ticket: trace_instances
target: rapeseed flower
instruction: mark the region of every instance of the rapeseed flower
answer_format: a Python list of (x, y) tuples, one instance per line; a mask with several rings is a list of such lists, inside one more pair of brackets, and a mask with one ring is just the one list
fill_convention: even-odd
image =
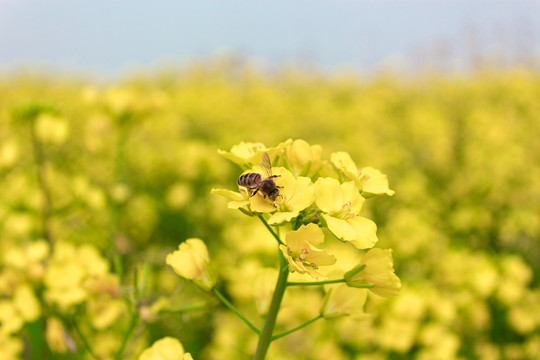
[(218, 150), (218, 153), (228, 159), (237, 164), (248, 168), (254, 165), (259, 165), (261, 162), (262, 154), (266, 152), (269, 156), (271, 160), (282, 154), (287, 146), (292, 143), (291, 138), (275, 147), (271, 148), (266, 147), (263, 143), (257, 142), (242, 142), (232, 147), (230, 151)]
[[(250, 197), (250, 193), (241, 186), (239, 192), (223, 189), (212, 189), (210, 193), (222, 196), (229, 200), (228, 207), (231, 209), (241, 209), (250, 213), (273, 213), (268, 220), (268, 224), (275, 225), (288, 221), (298, 216), (300, 212), (310, 206), (314, 200), (314, 186), (309, 177), (301, 177), (295, 178), (291, 172), (282, 167), (277, 167), (272, 169), (272, 173), (279, 176), (274, 179), (275, 185), (280, 186), (279, 195), (274, 202), (259, 191), (256, 195)], [(251, 172), (262, 173), (260, 167), (256, 166), (251, 170), (246, 172)]]
[(206, 246), (202, 240), (195, 238), (187, 240), (179, 245), (179, 249), (167, 255), (166, 259), (166, 263), (171, 266), (178, 275), (193, 282), (203, 290), (208, 291), (212, 289), (216, 283), (216, 279), (210, 266), (208, 252)]
[(347, 182), (340, 184), (338, 180), (331, 178), (319, 178), (315, 183), (315, 202), (319, 209), (323, 212), (322, 216), (331, 232), (340, 239), (351, 243), (356, 247), (360, 249), (372, 248), (377, 241), (376, 230), (377, 228), (375, 222), (357, 215), (362, 207), (365, 200), (359, 193), (357, 187), (354, 182)]
[(389, 188), (387, 176), (378, 170), (372, 167), (358, 168), (347, 152), (337, 152), (332, 154), (330, 159), (334, 166), (339, 170), (350, 180), (354, 181), (363, 195), (373, 195), (386, 194), (390, 196), (394, 195), (395, 192)]
[(397, 296), (401, 288), (401, 281), (394, 272), (392, 254), (392, 250), (388, 249), (386, 250), (374, 248), (366, 253), (360, 264), (351, 270), (345, 273), (344, 277), (348, 286), (355, 287), (362, 287), (365, 285), (374, 285), (370, 290), (375, 294), (386, 297)]
[(280, 249), (288, 262), (291, 272), (297, 272), (302, 274), (307, 273), (316, 279), (322, 276), (316, 271), (319, 266), (325, 266), (334, 264), (337, 260), (334, 256), (327, 253), (327, 251), (316, 248), (315, 245), (321, 244), (324, 240), (324, 235), (322, 231), (317, 225), (310, 223), (311, 224), (301, 226), (297, 231), (290, 230), (286, 235), (286, 245), (280, 245)]

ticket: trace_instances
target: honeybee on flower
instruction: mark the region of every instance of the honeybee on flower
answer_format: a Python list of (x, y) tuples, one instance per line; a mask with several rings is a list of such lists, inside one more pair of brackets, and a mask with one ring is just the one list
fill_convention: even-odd
[(260, 173), (247, 173), (240, 176), (237, 181), (238, 185), (247, 188), (251, 192), (250, 196), (254, 196), (259, 192), (263, 194), (263, 198), (267, 197), (275, 203), (276, 198), (279, 196), (279, 189), (284, 187), (276, 185), (273, 179), (282, 175), (272, 175), (271, 164), (268, 154), (266, 152), (262, 154), (261, 164), (261, 168), (264, 174), (265, 178), (263, 179)]

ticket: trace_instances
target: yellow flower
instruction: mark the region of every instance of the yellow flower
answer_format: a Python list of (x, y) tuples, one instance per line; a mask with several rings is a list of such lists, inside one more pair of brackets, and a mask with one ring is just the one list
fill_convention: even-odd
[(366, 167), (362, 169), (358, 169), (358, 168), (347, 152), (336, 152), (331, 155), (331, 162), (348, 177), (347, 178), (355, 182), (362, 194), (385, 194), (392, 196), (395, 192), (389, 188), (387, 176), (375, 168), (370, 167)]
[(305, 176), (317, 172), (321, 165), (321, 161), (322, 147), (319, 145), (310, 146), (307, 142), (301, 139), (296, 140), (286, 148), (287, 161), (295, 174)]
[(329, 319), (350, 315), (356, 317), (360, 317), (364, 314), (363, 310), (367, 297), (367, 291), (364, 289), (357, 289), (348, 287), (344, 284), (339, 284), (327, 288), (327, 291), (320, 312), (324, 318)]
[[(314, 187), (310, 178), (304, 177), (295, 178), (292, 173), (286, 169), (281, 167), (273, 168), (273, 174), (280, 176), (274, 179), (276, 185), (281, 186), (279, 190), (280, 196), (275, 200), (278, 207), (277, 211), (268, 219), (268, 223), (272, 225), (276, 225), (290, 220), (299, 215), (299, 212), (303, 210), (312, 204), (314, 200)], [(249, 198), (251, 211), (259, 213), (267, 213), (276, 211), (276, 206), (267, 196), (266, 200), (263, 195), (259, 191), (256, 195)]]
[(286, 245), (280, 245), (280, 249), (288, 262), (291, 272), (297, 272), (302, 274), (307, 273), (316, 279), (321, 276), (316, 270), (320, 266), (332, 265), (336, 262), (336, 258), (332, 255), (328, 254), (327, 251), (318, 249), (313, 245), (318, 245), (324, 241), (324, 235), (322, 231), (317, 225), (310, 223), (311, 224), (301, 226), (297, 231), (289, 231), (286, 235)]
[(360, 264), (345, 274), (344, 277), (348, 286), (357, 287), (364, 285), (375, 285), (370, 290), (375, 294), (386, 297), (397, 296), (401, 288), (401, 281), (394, 272), (392, 254), (391, 248), (386, 250), (375, 248), (368, 251)]
[(141, 360), (193, 360), (190, 354), (185, 352), (183, 347), (181, 343), (177, 339), (170, 337), (165, 337), (161, 339), (156, 341), (153, 345), (142, 352), (138, 359)]
[(350, 242), (356, 247), (360, 249), (371, 248), (377, 241), (376, 230), (377, 228), (375, 222), (363, 217), (357, 216), (365, 200), (359, 193), (355, 183), (351, 182), (347, 182), (340, 184), (336, 179), (330, 178), (319, 178), (315, 183), (315, 202), (318, 207), (323, 213), (323, 217), (330, 231), (341, 240)]
[(21, 317), (27, 322), (31, 322), (37, 320), (41, 314), (41, 309), (40, 304), (34, 293), (33, 289), (28, 285), (25, 284), (18, 287), (13, 297), (13, 303), (15, 307), (18, 311)]
[(206, 291), (210, 290), (214, 287), (216, 280), (212, 270), (209, 264), (209, 256), (206, 246), (202, 240), (194, 238), (187, 240), (179, 246), (179, 250), (167, 255), (166, 263), (171, 266), (176, 273), (182, 277), (193, 282), (202, 289)]
[(265, 151), (269, 156), (271, 160), (283, 153), (286, 146), (290, 144), (293, 141), (290, 139), (285, 142), (281, 143), (276, 147), (272, 148), (268, 148), (262, 143), (242, 142), (232, 147), (230, 152), (222, 150), (218, 150), (218, 153), (233, 162), (242, 166), (250, 167), (253, 165), (259, 165), (261, 161), (262, 155)]

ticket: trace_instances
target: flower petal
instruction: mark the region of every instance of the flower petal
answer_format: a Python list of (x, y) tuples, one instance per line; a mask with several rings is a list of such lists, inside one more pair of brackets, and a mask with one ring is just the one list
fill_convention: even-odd
[(339, 181), (335, 179), (331, 178), (319, 178), (315, 183), (315, 202), (318, 207), (324, 212), (328, 213), (333, 211), (340, 210), (343, 204), (343, 198), (341, 189)]
[(276, 225), (280, 224), (284, 222), (288, 222), (297, 216), (298, 216), (299, 212), (300, 211), (294, 211), (290, 212), (277, 212), (272, 215), (268, 220), (268, 224), (272, 225)]
[(374, 194), (385, 194), (391, 196), (395, 194), (395, 192), (389, 188), (388, 180), (387, 176), (380, 171), (374, 168), (370, 167), (366, 167), (362, 169), (360, 175), (362, 184), (362, 188), (363, 192)]
[(360, 216), (355, 216), (357, 217), (347, 219), (347, 221), (351, 226), (354, 230), (356, 234), (355, 238), (350, 241), (353, 245), (359, 249), (365, 249), (373, 247), (378, 240), (376, 233), (377, 227), (375, 223), (371, 220)]
[(286, 205), (288, 209), (300, 211), (306, 208), (311, 205), (314, 201), (315, 195), (315, 188), (310, 178), (306, 177), (298, 177), (296, 181), (295, 191), (291, 198), (285, 198)]
[(344, 241), (350, 241), (356, 239), (356, 232), (352, 226), (344, 219), (337, 218), (324, 214), (322, 216), (326, 222), (329, 230), (338, 238)]
[(349, 241), (356, 247), (359, 249), (365, 249), (373, 247), (377, 241), (376, 230), (377, 228), (374, 222), (366, 218), (358, 216), (346, 219), (339, 219), (325, 214), (323, 217), (327, 224), (328, 228), (335, 236), (344, 241)]
[(286, 242), (292, 249), (297, 250), (295, 246), (302, 243), (307, 242), (312, 245), (316, 245), (321, 244), (324, 240), (324, 235), (321, 229), (316, 224), (310, 223), (307, 225), (302, 225), (299, 229), (295, 231), (291, 231), (287, 232), (286, 237)]

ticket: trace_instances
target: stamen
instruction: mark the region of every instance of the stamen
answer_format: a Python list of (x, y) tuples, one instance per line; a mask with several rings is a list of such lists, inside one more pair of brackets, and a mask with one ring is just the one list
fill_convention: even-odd
[(342, 205), (342, 208), (350, 207), (351, 206), (351, 202), (349, 201), (348, 201)]

